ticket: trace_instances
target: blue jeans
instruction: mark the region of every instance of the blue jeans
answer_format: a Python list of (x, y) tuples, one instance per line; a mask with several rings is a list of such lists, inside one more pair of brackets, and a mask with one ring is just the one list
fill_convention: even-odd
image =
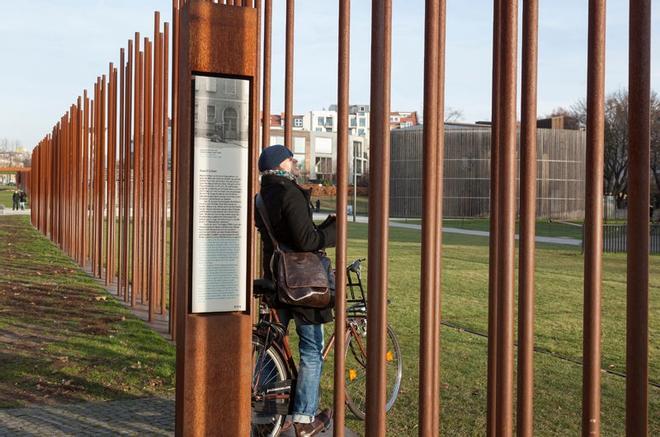
[[(323, 329), (322, 324), (302, 324), (298, 318), (294, 318), (296, 325), (296, 331), (299, 337), (299, 344), (300, 362), (293, 406), (292, 410), (294, 422), (305, 423), (311, 423), (314, 419), (319, 403), (319, 388), (322, 369), (322, 351), (324, 346)], [(289, 310), (282, 309), (277, 312), (281, 322), (286, 328), (293, 316)]]

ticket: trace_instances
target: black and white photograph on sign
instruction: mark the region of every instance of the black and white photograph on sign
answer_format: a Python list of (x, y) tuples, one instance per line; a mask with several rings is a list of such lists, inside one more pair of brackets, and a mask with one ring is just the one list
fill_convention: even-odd
[(193, 240), (192, 312), (197, 313), (246, 311), (248, 174), (249, 98), (249, 80), (194, 75), (194, 97)]

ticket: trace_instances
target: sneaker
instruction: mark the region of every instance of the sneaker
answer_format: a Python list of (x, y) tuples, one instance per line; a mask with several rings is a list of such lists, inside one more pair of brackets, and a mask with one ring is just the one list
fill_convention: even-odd
[(332, 418), (332, 410), (328, 409), (325, 409), (315, 416), (314, 420), (310, 423), (294, 423), (294, 428), (296, 437), (310, 437), (316, 435), (325, 429), (329, 426)]

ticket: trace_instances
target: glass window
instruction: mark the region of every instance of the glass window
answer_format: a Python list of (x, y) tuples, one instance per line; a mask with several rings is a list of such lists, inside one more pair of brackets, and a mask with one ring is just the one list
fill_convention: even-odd
[(234, 80), (224, 80), (224, 90), (225, 94), (230, 95), (236, 95), (236, 81)]
[(325, 122), (325, 126), (333, 126), (333, 118), (331, 117), (326, 117)]
[(214, 105), (207, 105), (207, 122), (214, 122), (215, 120), (215, 111), (216, 109)]
[(294, 121), (294, 126), (297, 127), (302, 127), (303, 124), (303, 120), (300, 118), (295, 118)]
[(353, 116), (350, 120), (350, 126), (352, 127), (356, 127), (357, 125), (357, 119), (354, 117)]
[(317, 124), (321, 125), (322, 126), (324, 125), (324, 121), (325, 121), (324, 117), (318, 117), (317, 120)]
[(360, 118), (359, 121), (359, 126), (361, 127), (365, 127), (366, 125), (366, 118)]
[(358, 132), (358, 136), (365, 136), (365, 130), (363, 129), (359, 129)]
[(212, 92), (216, 92), (216, 80), (214, 79), (209, 78), (205, 78), (206, 80), (206, 91)]

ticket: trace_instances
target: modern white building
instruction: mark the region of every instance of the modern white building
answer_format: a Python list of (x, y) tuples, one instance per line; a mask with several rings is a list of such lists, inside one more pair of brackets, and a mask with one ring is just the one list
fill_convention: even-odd
[[(293, 139), (292, 150), (305, 179), (315, 181), (329, 181), (336, 182), (337, 156), (337, 132), (314, 132), (306, 130), (293, 130)], [(351, 135), (348, 139), (349, 169), (349, 182), (352, 183), (357, 176), (358, 185), (368, 172), (368, 159), (369, 153), (368, 140), (363, 137), (355, 137)], [(284, 144), (284, 131), (279, 128), (271, 128), (271, 144)]]

